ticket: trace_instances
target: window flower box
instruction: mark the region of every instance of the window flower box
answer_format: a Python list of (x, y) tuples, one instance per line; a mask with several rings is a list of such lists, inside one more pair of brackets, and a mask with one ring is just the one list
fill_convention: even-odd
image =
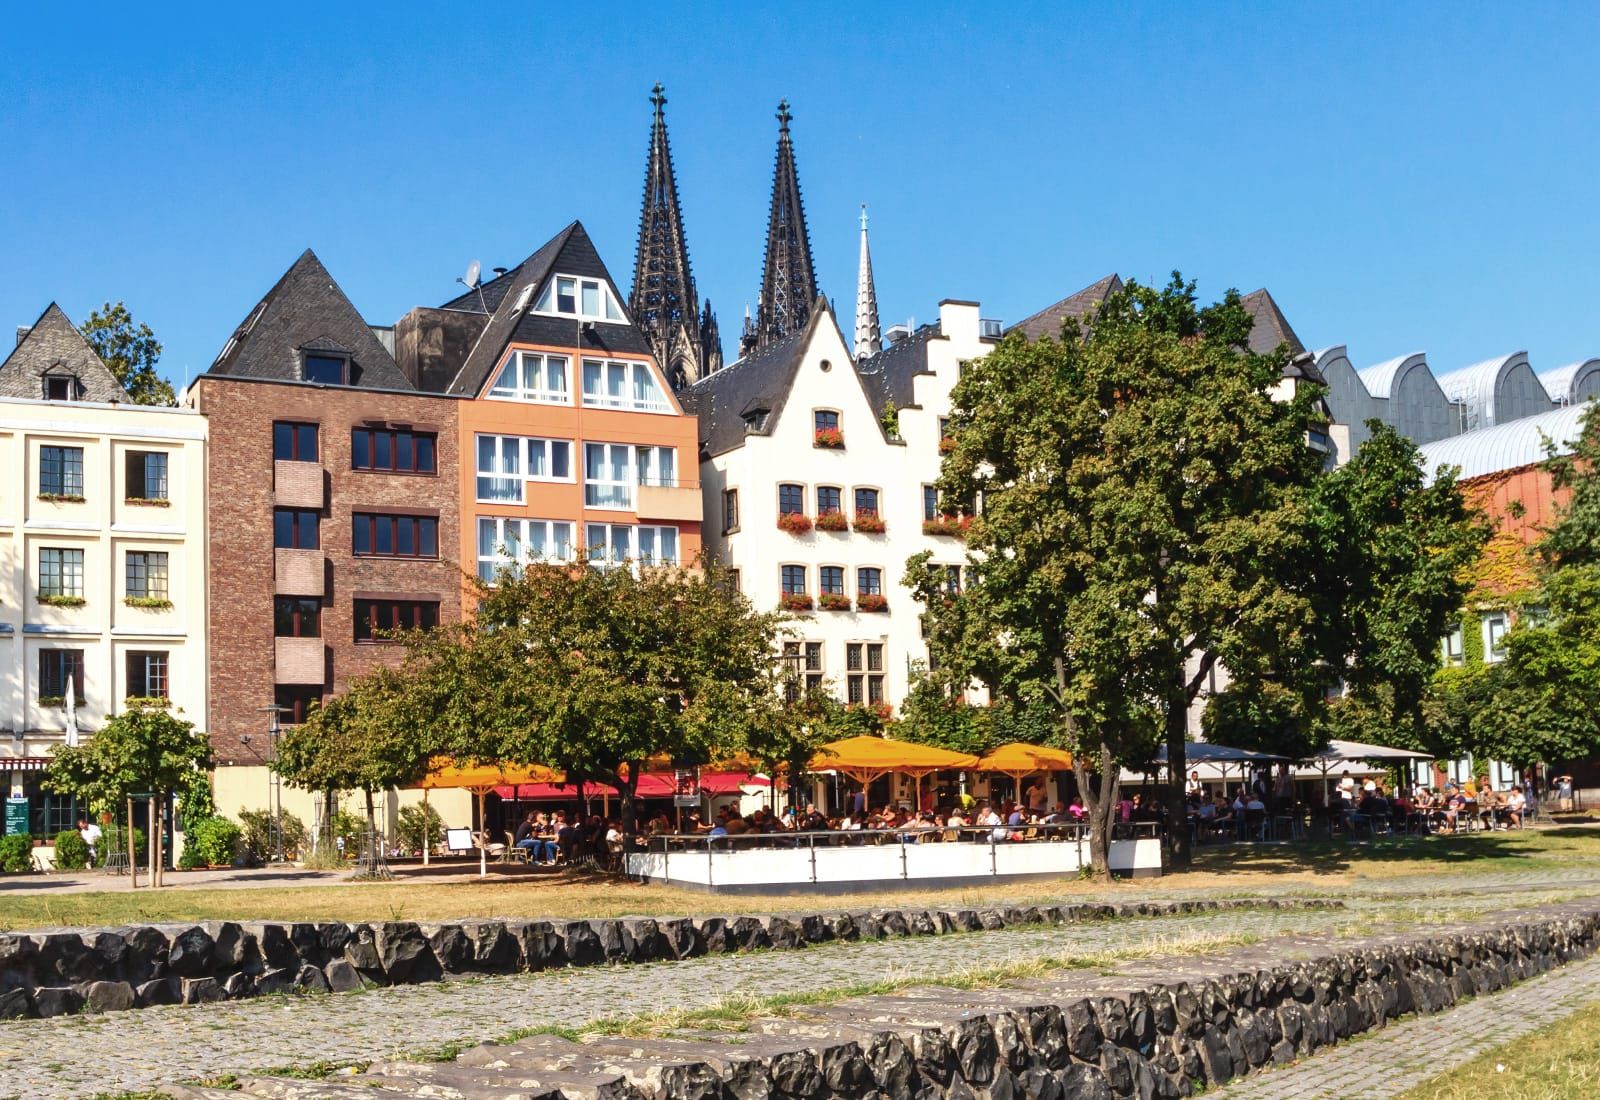
[(820, 514), (815, 523), (815, 529), (819, 531), (832, 532), (845, 532), (849, 530), (849, 521), (843, 512), (835, 510)]
[(125, 500), (125, 504), (131, 506), (156, 507), (166, 508), (171, 506), (171, 500), (164, 498), (150, 498), (128, 497)]
[(803, 535), (809, 533), (812, 529), (812, 522), (808, 516), (800, 512), (780, 514), (777, 521), (777, 528), (792, 535)]
[(49, 595), (41, 594), (36, 598), (39, 604), (45, 606), (72, 608), (84, 607), (86, 603), (85, 597), (73, 595)]
[(37, 704), (41, 709), (56, 709), (65, 707), (65, 697), (53, 695), (45, 696), (43, 695), (38, 697)]
[(868, 534), (881, 534), (885, 532), (887, 526), (881, 516), (874, 512), (858, 512), (855, 517), (853, 527), (856, 532)]
[(819, 598), (819, 605), (822, 611), (849, 611), (852, 605), (849, 597), (843, 594), (835, 593), (822, 593)]
[(162, 710), (171, 709), (171, 698), (155, 696), (131, 696), (124, 699), (124, 709), (129, 710), (156, 709)]
[(945, 436), (940, 438), (938, 445), (938, 450), (940, 454), (948, 454), (954, 451), (956, 447), (956, 441), (953, 437)]
[(784, 593), (780, 599), (780, 607), (786, 611), (795, 611), (802, 612), (811, 611), (813, 607), (812, 597), (806, 593)]
[(814, 436), (815, 446), (830, 449), (842, 449), (844, 445), (844, 438), (841, 429), (833, 428), (823, 428), (815, 431)]
[(39, 493), (37, 499), (41, 501), (57, 503), (81, 503), (86, 502), (86, 496), (79, 494)]
[(169, 599), (164, 597), (142, 596), (126, 596), (123, 602), (127, 607), (144, 608), (158, 610), (165, 610), (174, 607), (173, 602)]
[(868, 613), (888, 612), (888, 601), (886, 595), (862, 593), (858, 595), (856, 603), (858, 611)]
[(972, 522), (971, 515), (942, 515), (932, 519), (924, 520), (922, 527), (924, 535), (936, 536), (965, 537)]

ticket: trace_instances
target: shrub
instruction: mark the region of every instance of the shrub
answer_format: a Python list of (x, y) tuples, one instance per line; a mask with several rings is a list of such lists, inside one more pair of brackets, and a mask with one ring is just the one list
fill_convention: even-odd
[(232, 866), (239, 849), (242, 831), (236, 823), (224, 817), (214, 816), (198, 820), (186, 835), (185, 865), (189, 864), (187, 856), (192, 852), (196, 862), (216, 866)]
[(359, 856), (362, 836), (366, 828), (366, 823), (364, 818), (341, 809), (334, 812), (326, 828), (326, 834), (331, 841), (344, 840), (343, 851), (345, 858), (354, 859)]
[(858, 512), (854, 521), (854, 530), (859, 533), (878, 534), (885, 533), (886, 525), (881, 516), (874, 512)]
[(833, 593), (822, 593), (819, 598), (819, 605), (822, 610), (831, 611), (849, 611), (851, 607), (851, 601), (849, 597), (843, 594)]
[(781, 596), (780, 603), (782, 609), (788, 611), (810, 611), (813, 605), (812, 597), (805, 593), (786, 593)]
[[(269, 809), (240, 811), (239, 815), (243, 846), (254, 861), (266, 863), (272, 855), (272, 829), (273, 815)], [(285, 811), (281, 815), (282, 843), (285, 856), (292, 858), (305, 850), (308, 834), (305, 824), (294, 814)]]
[(849, 529), (848, 519), (842, 511), (834, 510), (819, 514), (815, 522), (815, 529), (819, 531), (832, 532), (843, 532)]
[(809, 533), (812, 528), (812, 521), (803, 513), (783, 513), (778, 516), (777, 525), (779, 529), (793, 535), (803, 535)]
[(396, 832), (399, 844), (406, 852), (420, 852), (424, 847), (424, 824), (426, 824), (427, 838), (434, 845), (443, 839), (444, 823), (433, 805), (416, 804), (399, 809)]
[(0, 872), (9, 873), (25, 872), (32, 869), (32, 850), (33, 844), (31, 836), (24, 834), (15, 834), (0, 837)]
[(72, 869), (82, 869), (88, 866), (89, 858), (88, 844), (76, 829), (59, 831), (55, 839), (55, 863), (57, 868), (65, 870)]

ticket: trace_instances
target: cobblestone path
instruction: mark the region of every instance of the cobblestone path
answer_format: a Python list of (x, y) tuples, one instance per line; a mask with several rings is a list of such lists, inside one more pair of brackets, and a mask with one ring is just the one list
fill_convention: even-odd
[(1561, 1019), (1589, 1003), (1600, 1002), (1600, 958), (1593, 958), (1517, 985), (1500, 993), (1478, 997), (1446, 1012), (1432, 1016), (1410, 1018), (1326, 1050), (1300, 1062), (1245, 1079), (1216, 1093), (1223, 1100), (1385, 1100), (1466, 1062), (1480, 1054)]

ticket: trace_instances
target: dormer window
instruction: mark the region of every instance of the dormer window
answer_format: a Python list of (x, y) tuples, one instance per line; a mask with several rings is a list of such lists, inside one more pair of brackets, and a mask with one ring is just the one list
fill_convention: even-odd
[(80, 400), (82, 393), (78, 378), (65, 374), (46, 374), (43, 378), (43, 395), (46, 400), (55, 401), (71, 401)]
[(332, 355), (325, 353), (306, 353), (304, 357), (303, 370), (303, 379), (307, 382), (324, 385), (348, 385), (349, 361), (347, 357)]
[(534, 307), (536, 313), (567, 316), (587, 320), (626, 323), (626, 318), (609, 285), (605, 280), (557, 274), (548, 282)]

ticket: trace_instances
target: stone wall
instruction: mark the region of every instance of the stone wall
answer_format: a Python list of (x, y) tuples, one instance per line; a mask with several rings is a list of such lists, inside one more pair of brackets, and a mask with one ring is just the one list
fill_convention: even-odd
[(294, 990), (336, 992), (470, 975), (605, 964), (626, 964), (759, 949), (800, 949), (823, 942), (977, 931), (1022, 926), (1248, 908), (1317, 908), (1337, 906), (1330, 902), (1233, 900), (948, 910), (883, 910), (787, 915), (663, 919), (465, 921), (450, 923), (208, 923), (185, 926), (145, 926), (109, 930), (0, 934), (0, 1019), (118, 1010), (157, 1004), (192, 1004)]

